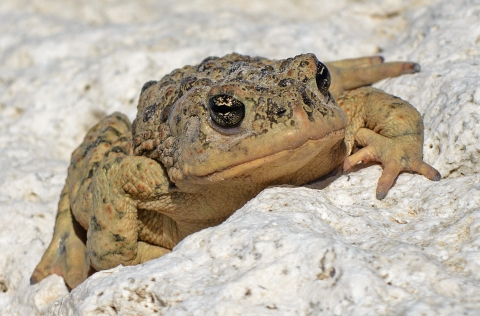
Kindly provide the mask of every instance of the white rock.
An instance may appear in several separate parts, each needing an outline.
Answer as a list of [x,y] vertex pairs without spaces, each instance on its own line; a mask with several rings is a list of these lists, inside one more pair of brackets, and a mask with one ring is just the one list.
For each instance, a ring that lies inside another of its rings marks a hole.
[[[459,248],[469,241],[458,239],[450,224],[465,228],[480,225],[480,218],[472,218],[472,208],[460,219],[450,215],[450,205],[441,206],[434,212],[413,209],[423,197],[412,199],[401,209],[393,205],[376,208],[354,205],[338,207],[333,204],[329,193],[305,188],[272,188],[264,191],[220,226],[204,230],[185,239],[171,254],[139,266],[119,268],[96,274],[78,287],[68,296],[51,307],[51,311],[60,314],[92,315],[102,310],[106,314],[116,311],[146,314],[157,312],[162,313],[181,314],[187,311],[195,315],[295,314],[317,314],[323,312],[329,314],[416,314],[418,310],[439,314],[451,314],[469,311],[468,306],[477,306],[480,288],[469,279],[475,272],[456,273],[457,268],[449,257],[460,254]],[[442,223],[437,219],[439,211],[446,213]],[[437,197],[431,196],[426,199],[430,204]],[[455,247],[458,251],[451,251],[446,242]],[[416,187],[425,189],[426,183]],[[469,190],[459,189],[464,195]]]
[[44,279],[41,283],[24,288],[24,291],[15,294],[11,304],[6,306],[2,311],[2,315],[16,314],[17,315],[33,315],[44,312],[48,312],[46,310],[57,298],[67,296],[69,294],[62,277],[55,275],[51,275]]
[[[82,315],[113,314],[149,314],[155,311],[175,315],[316,314],[369,315],[373,314],[446,315],[480,314],[480,87],[480,4],[477,0],[369,1],[340,0],[335,2],[291,1],[245,1],[240,5],[222,1],[147,1],[137,2],[34,0],[30,1],[4,0],[0,5],[0,205],[0,310],[2,315],[51,314]],[[375,54],[381,49],[387,60],[411,60],[421,62],[422,73],[382,81],[376,86],[412,102],[425,117],[425,159],[442,172],[444,179],[435,183],[413,174],[402,174],[385,200],[374,199],[375,186],[381,171],[379,166],[364,168],[337,179],[323,191],[307,188],[268,188],[223,224],[189,236],[168,255],[136,267],[120,267],[95,274],[69,294],[58,276],[51,276],[35,286],[29,286],[29,278],[50,240],[58,201],[70,154],[89,128],[103,115],[119,110],[134,118],[139,87],[148,79],[159,78],[174,68],[198,62],[207,56],[235,52],[279,58],[311,51],[324,60]]]

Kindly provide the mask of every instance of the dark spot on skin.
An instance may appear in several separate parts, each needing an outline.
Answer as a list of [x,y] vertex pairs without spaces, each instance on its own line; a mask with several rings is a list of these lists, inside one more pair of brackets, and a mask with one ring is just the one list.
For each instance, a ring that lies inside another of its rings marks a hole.
[[236,71],[240,68],[244,66],[248,66],[248,63],[247,63],[243,61],[237,61],[239,62],[234,62],[227,71],[226,74],[227,75],[229,75]]
[[156,104],[152,104],[146,107],[143,113],[143,122],[150,120],[157,111],[158,104],[154,103]]
[[[166,119],[167,120],[172,106],[183,94],[182,90],[178,90],[175,86],[173,86],[166,88],[163,92],[163,93],[162,97],[159,103],[163,107],[160,113],[160,121],[162,122],[166,122]],[[156,110],[159,111],[159,109]]]
[[[335,101],[331,93],[329,92],[328,91],[327,98],[327,103],[330,103]],[[334,113],[335,112],[331,113],[334,114]]]
[[301,68],[305,67],[309,65],[309,62],[307,61],[301,61],[299,65],[300,69]]
[[171,79],[169,75],[165,75],[161,80],[159,85],[158,88],[159,89],[161,89],[167,86],[171,85],[175,85],[176,83],[175,81]]
[[160,114],[160,120],[163,124],[164,123],[167,121],[169,114],[170,108],[172,107],[166,107],[163,109],[162,110]]
[[102,143],[105,143],[111,145],[111,142],[105,139],[105,138],[101,136],[96,139],[90,144],[86,147],[82,155],[81,154],[82,159],[87,155],[89,151],[97,147]]
[[59,242],[59,246],[57,252],[58,255],[60,255],[66,252],[66,241],[70,235],[70,233],[69,232],[65,232],[61,237]]
[[[115,255],[125,256],[125,254],[119,249],[114,249],[116,250],[106,252],[101,255],[98,255],[96,252],[95,256],[99,259],[98,260],[102,261],[106,258],[110,256]],[[128,252],[128,249],[127,250]]]
[[206,149],[210,148],[210,141],[207,141],[207,137],[206,134],[201,131],[200,130],[198,137],[198,139],[202,145],[203,148]]
[[194,87],[197,80],[197,78],[193,76],[189,76],[182,79],[180,83],[180,89],[182,93],[182,94],[186,92],[192,88],[193,87]]
[[119,210],[121,209],[116,209],[116,214],[118,219],[122,219],[126,214],[126,212]]
[[179,125],[181,121],[181,117],[179,116],[177,116],[175,117],[176,125]]
[[279,70],[280,72],[284,72],[290,65],[293,60],[292,58],[290,58],[283,60],[279,65]]
[[124,147],[116,146],[112,148],[104,154],[104,157],[106,157],[111,153],[122,153],[126,155],[128,154]]
[[294,126],[295,125],[295,121],[293,120],[290,121],[290,126]]
[[293,79],[289,78],[285,79],[283,79],[277,84],[281,87],[284,87],[289,86],[294,84],[296,82]]
[[123,134],[119,131],[119,130],[112,126],[109,126],[102,132],[107,133],[105,132],[110,132],[114,134],[118,137],[119,136]]
[[265,66],[260,70],[261,74],[262,77],[272,73],[274,72],[274,68],[272,66],[268,65]]
[[151,86],[157,83],[157,81],[152,80],[147,82],[142,86],[141,93],[139,94],[141,94],[147,89]]
[[95,215],[90,218],[89,230],[90,229],[92,229],[92,231],[100,231],[102,230],[101,226],[98,222]]
[[129,142],[130,140],[130,138],[126,136],[123,136],[119,138],[118,137],[117,142]]
[[301,87],[303,88],[299,89],[303,100],[304,104],[311,108],[313,108],[314,104],[314,102],[308,95],[305,88]]
[[123,116],[121,115],[115,115],[116,120],[120,121],[121,122],[130,129],[130,121]]
[[107,163],[103,164],[102,168],[104,171],[108,171],[111,167],[111,164],[110,163]]
[[405,105],[404,104],[400,102],[392,102],[394,103],[390,103],[389,106],[392,109],[396,109],[401,107]]
[[214,66],[216,64],[212,63],[209,63],[210,61],[218,59],[218,57],[212,56],[205,58],[197,67],[197,71],[200,72],[202,72]]
[[206,86],[208,87],[213,85],[213,84],[212,80],[211,80],[207,78],[200,78],[202,79],[198,79],[195,83],[195,86]]
[[255,90],[258,92],[264,92],[268,91],[268,88],[263,87],[259,86],[255,86]]
[[127,238],[118,234],[113,234],[114,241],[117,242],[124,242],[126,239]]
[[250,289],[247,289],[245,293],[245,296],[248,296],[246,297],[251,296],[251,294],[252,294]]
[[280,106],[270,98],[267,98],[267,109],[266,111],[267,117],[271,122],[276,123],[277,123],[277,118],[284,116],[287,110],[284,107]]
[[400,165],[404,168],[407,168],[409,166],[410,162],[410,157],[408,156],[402,156]]
[[255,121],[260,120],[264,120],[265,118],[264,116],[259,113],[256,113],[254,119]]
[[299,90],[300,93],[302,97],[303,103],[308,107],[303,107],[308,116],[308,119],[313,122],[314,121],[315,121],[313,117],[313,110],[314,102],[308,95],[305,88],[303,87],[302,86]]
[[87,179],[92,178],[99,165],[99,164],[98,160],[97,162],[94,162],[90,170],[89,171],[87,178]]
[[323,115],[321,116],[327,116],[330,112],[332,115],[335,113],[324,106],[323,105],[315,108]]

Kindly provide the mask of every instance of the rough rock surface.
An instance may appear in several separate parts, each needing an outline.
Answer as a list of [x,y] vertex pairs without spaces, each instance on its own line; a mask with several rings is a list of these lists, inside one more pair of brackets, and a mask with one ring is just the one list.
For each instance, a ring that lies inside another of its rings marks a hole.
[[[245,7],[222,1],[141,1],[4,1],[0,5],[0,149],[0,310],[2,315],[54,314],[81,315],[148,314],[155,311],[167,314],[217,315],[274,314],[423,314],[441,315],[480,313],[480,46],[480,4],[477,0],[337,1],[322,6],[313,1],[249,1]],[[374,194],[381,167],[370,166],[340,177],[324,190],[315,190],[316,185],[300,188],[269,188],[236,213],[226,223],[189,236],[168,255],[139,266],[117,268],[97,273],[69,294],[61,278],[53,276],[34,286],[29,285],[29,276],[50,240],[59,196],[71,152],[98,118],[117,110],[133,117],[140,87],[147,80],[157,78],[179,66],[196,63],[208,55],[221,55],[231,52],[280,58],[313,51],[322,61],[380,53],[388,60],[412,60],[422,64],[422,73],[383,81],[376,86],[412,102],[423,115],[426,128],[425,157],[445,178],[436,184],[416,175],[402,174],[385,200],[375,201]]]

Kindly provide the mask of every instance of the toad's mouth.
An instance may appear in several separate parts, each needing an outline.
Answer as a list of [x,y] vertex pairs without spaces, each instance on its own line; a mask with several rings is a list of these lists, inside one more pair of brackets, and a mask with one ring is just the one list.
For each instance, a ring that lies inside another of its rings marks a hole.
[[220,182],[226,179],[245,177],[250,177],[256,170],[269,169],[263,172],[272,174],[279,170],[274,169],[283,169],[290,173],[303,167],[324,151],[326,153],[340,141],[344,139],[346,129],[342,128],[338,130],[333,131],[322,137],[316,138],[308,137],[305,141],[294,147],[281,150],[271,154],[233,164],[223,169],[214,171],[210,173],[196,176],[199,181],[206,180],[210,182]]

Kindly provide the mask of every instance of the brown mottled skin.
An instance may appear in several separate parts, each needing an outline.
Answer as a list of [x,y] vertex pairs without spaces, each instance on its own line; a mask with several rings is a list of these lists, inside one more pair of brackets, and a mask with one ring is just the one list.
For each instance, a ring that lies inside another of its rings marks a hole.
[[[347,171],[359,162],[378,161],[384,169],[377,186],[377,198],[383,200],[400,171],[414,171],[432,180],[439,180],[441,174],[422,160],[423,124],[419,113],[407,102],[367,85],[382,79],[419,71],[418,64],[406,62],[383,63],[382,57],[370,57],[327,63],[328,70],[311,53],[277,61],[232,54],[220,58],[208,58],[198,65],[175,70],[160,80],[147,82],[142,89],[138,106],[138,114],[132,126],[124,115],[115,113],[101,121],[89,131],[83,143],[73,152],[65,187],[61,193],[53,240],[32,275],[33,284],[53,273],[63,276],[68,286],[72,289],[82,282],[94,271],[125,265],[139,264],[167,253],[187,235],[222,222],[267,186],[285,184],[302,185],[323,176],[342,164]],[[355,146],[363,148],[347,158]]]

